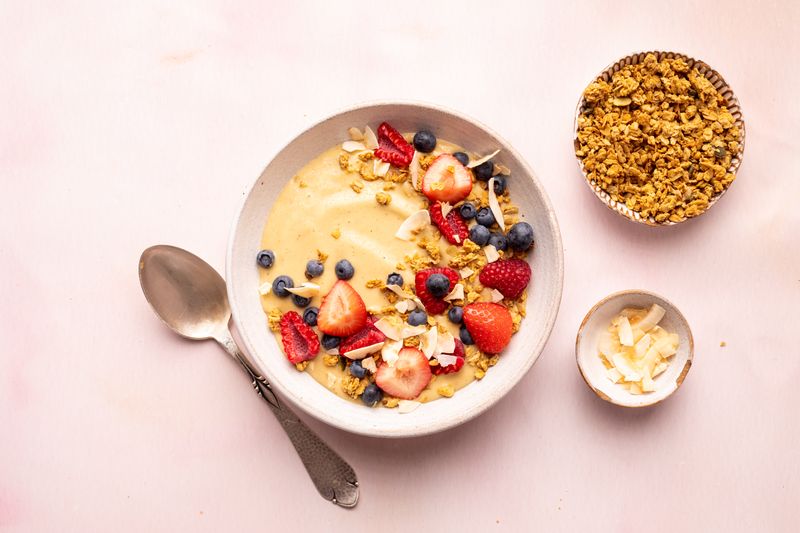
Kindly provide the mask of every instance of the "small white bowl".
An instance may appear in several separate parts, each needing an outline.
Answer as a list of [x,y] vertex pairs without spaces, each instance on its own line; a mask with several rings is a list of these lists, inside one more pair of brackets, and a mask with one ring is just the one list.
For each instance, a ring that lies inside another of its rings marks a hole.
[[[626,290],[609,295],[592,307],[584,318],[578,331],[576,342],[576,353],[577,365],[584,380],[596,395],[609,402],[624,407],[642,407],[656,404],[668,397],[681,386],[692,364],[694,346],[691,330],[684,316],[672,303],[660,296],[650,292],[639,290]],[[664,308],[666,312],[659,324],[670,333],[678,333],[679,343],[677,353],[670,358],[668,369],[655,378],[656,390],[652,392],[635,395],[607,378],[606,369],[599,356],[598,345],[600,334],[608,328],[613,318],[625,308],[648,308],[654,303]]]
[[[563,281],[563,252],[557,220],[544,188],[526,162],[508,143],[487,127],[470,118],[438,106],[415,103],[388,102],[357,106],[334,115],[312,126],[293,140],[274,157],[252,187],[236,219],[229,245],[227,261],[227,287],[234,320],[246,350],[255,364],[270,381],[277,393],[310,415],[333,426],[355,433],[380,437],[407,437],[429,434],[456,426],[482,413],[500,399],[523,377],[540,355],[551,332],[560,304]],[[524,219],[533,226],[536,240],[530,260],[534,275],[527,302],[527,316],[498,362],[482,380],[472,382],[450,398],[431,401],[408,413],[400,414],[397,409],[371,408],[341,398],[287,362],[274,336],[269,330],[258,292],[259,278],[254,259],[260,247],[263,228],[276,197],[291,177],[309,161],[327,149],[345,140],[348,127],[370,125],[375,129],[383,121],[388,121],[400,131],[416,131],[423,128],[431,129],[438,137],[460,144],[477,153],[489,153],[496,149],[502,150],[495,159],[510,169],[509,187]]]

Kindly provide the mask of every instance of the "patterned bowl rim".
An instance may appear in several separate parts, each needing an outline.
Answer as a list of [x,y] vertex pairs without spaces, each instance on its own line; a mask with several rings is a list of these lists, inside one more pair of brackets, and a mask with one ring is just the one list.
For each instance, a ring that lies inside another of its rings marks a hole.
[[[740,129],[739,150],[732,158],[728,170],[735,178],[743,158],[745,142],[745,125],[739,101],[734,92],[721,75],[705,62],[682,53],[663,51],[646,51],[631,54],[622,58],[603,69],[592,81],[602,78],[606,81],[610,80],[612,75],[624,67],[642,62],[648,54],[654,54],[658,60],[681,58],[687,62],[690,68],[696,67],[701,74],[709,80],[725,100],[727,106],[735,121],[735,125]],[[688,216],[677,222],[667,220],[660,223],[655,221],[653,217],[644,218],[637,212],[627,207],[624,203],[616,202],[593,181],[589,179],[582,160],[576,153],[576,158],[585,182],[594,193],[608,208],[632,221],[653,227],[670,226],[686,221]],[[586,102],[582,91],[575,111],[573,131],[573,143],[576,150],[578,146],[578,120],[585,107]],[[733,183],[733,182],[710,199],[707,208],[699,216],[707,212],[724,194]]]

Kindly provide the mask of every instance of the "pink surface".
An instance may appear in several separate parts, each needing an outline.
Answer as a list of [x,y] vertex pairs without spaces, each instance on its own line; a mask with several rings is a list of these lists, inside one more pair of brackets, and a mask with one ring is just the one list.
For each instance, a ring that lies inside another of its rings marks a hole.
[[[287,529],[344,531],[643,530],[795,531],[800,497],[798,301],[800,294],[798,72],[800,10],[797,2],[603,2],[516,4],[478,2],[434,8],[402,2],[384,13],[376,4],[333,2],[313,8],[292,3],[150,2],[58,2],[45,9],[20,2],[0,4],[0,110],[0,178],[5,202],[0,210],[0,339],[0,531],[276,531]],[[240,370],[212,343],[192,344],[178,339],[156,321],[139,290],[135,266],[142,248],[159,242],[183,245],[222,270],[228,231],[240,201],[273,152],[316,119],[360,100],[417,99],[448,105],[484,121],[507,137],[536,169],[555,205],[564,237],[566,274],[562,308],[551,339],[540,361],[507,398],[481,418],[445,434],[401,442],[356,437],[310,422],[357,469],[363,498],[355,511],[340,510],[318,497],[280,427],[252,392]],[[740,98],[747,123],[747,146],[740,176],[726,197],[703,218],[672,229],[654,230],[633,225],[605,209],[582,183],[571,149],[572,114],[580,91],[600,68],[629,52],[652,48],[675,49],[704,59],[725,76]],[[584,386],[573,356],[576,329],[587,308],[610,291],[637,287],[653,290],[676,302],[691,323],[696,341],[695,365],[678,394],[656,408],[629,412],[603,403]]]

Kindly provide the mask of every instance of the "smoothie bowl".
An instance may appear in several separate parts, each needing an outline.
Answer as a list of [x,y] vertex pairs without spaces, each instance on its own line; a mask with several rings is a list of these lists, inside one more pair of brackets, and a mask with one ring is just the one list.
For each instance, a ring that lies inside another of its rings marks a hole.
[[282,396],[319,420],[355,433],[388,437],[423,435],[455,426],[481,413],[510,390],[538,358],[554,324],[562,292],[563,260],[557,221],[545,193],[528,166],[505,141],[479,123],[440,108],[418,104],[386,103],[353,108],[322,121],[297,137],[272,160],[248,195],[234,227],[228,254],[228,288],[234,319],[248,353]]

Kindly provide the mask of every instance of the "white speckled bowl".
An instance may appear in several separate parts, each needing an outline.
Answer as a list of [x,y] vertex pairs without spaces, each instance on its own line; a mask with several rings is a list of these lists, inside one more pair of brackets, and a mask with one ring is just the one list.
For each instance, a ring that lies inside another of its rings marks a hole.
[[[280,395],[307,413],[327,423],[350,432],[379,437],[407,437],[434,433],[460,424],[480,414],[496,402],[518,382],[541,354],[553,326],[561,299],[563,279],[563,252],[557,220],[544,189],[522,157],[505,141],[488,128],[464,116],[437,106],[413,103],[375,103],[348,109],[318,123],[296,137],[274,157],[252,187],[236,219],[230,240],[227,261],[228,292],[234,320],[244,343],[244,348]],[[273,202],[288,180],[306,163],[323,151],[347,139],[347,128],[368,124],[374,128],[385,119],[401,131],[415,131],[422,128],[431,129],[437,136],[457,143],[477,153],[489,153],[498,148],[503,151],[494,159],[511,169],[509,184],[514,202],[518,204],[524,217],[534,228],[536,242],[532,260],[534,274],[527,306],[528,316],[495,367],[491,369],[483,380],[474,382],[457,392],[452,398],[436,400],[422,405],[411,413],[399,414],[397,409],[371,408],[342,399],[288,363],[273,335],[267,327],[258,292],[259,278],[254,257],[260,247],[262,231]]]
[[[694,346],[692,334],[687,321],[677,308],[670,302],[662,297],[650,292],[638,290],[630,290],[611,294],[596,304],[586,315],[578,331],[576,342],[576,355],[578,367],[586,383],[599,398],[624,407],[642,407],[656,404],[667,398],[681,386],[692,364]],[[669,359],[669,367],[660,375],[655,378],[656,388],[654,392],[638,395],[633,394],[608,379],[605,368],[599,356],[597,347],[600,334],[607,329],[614,317],[623,309],[628,307],[649,308],[655,302],[667,311],[659,324],[669,332],[678,334],[680,341],[677,353]]]

